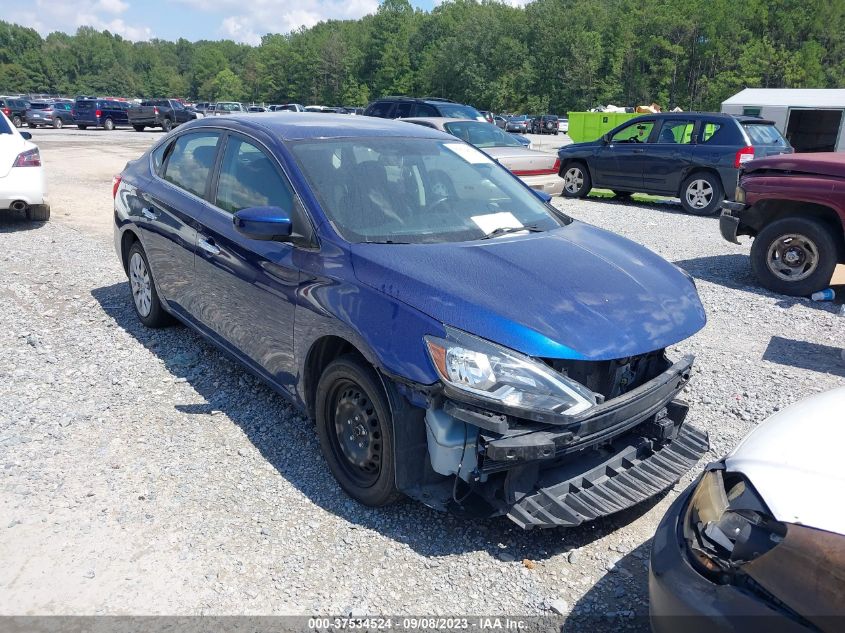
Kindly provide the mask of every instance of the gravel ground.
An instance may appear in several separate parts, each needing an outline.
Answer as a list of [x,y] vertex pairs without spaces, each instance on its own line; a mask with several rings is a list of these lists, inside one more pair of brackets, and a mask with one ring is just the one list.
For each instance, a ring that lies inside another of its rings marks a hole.
[[[268,389],[183,326],[157,331],[143,329],[133,315],[127,284],[106,234],[74,228],[72,207],[53,207],[57,221],[41,225],[0,218],[0,561],[0,614],[409,614],[550,614],[553,608],[570,614],[576,624],[595,614],[611,617],[620,628],[644,629],[647,610],[647,561],[650,538],[665,509],[693,474],[661,498],[614,517],[576,529],[524,533],[505,520],[462,521],[407,501],[382,510],[365,509],[346,498],[332,481],[320,455],[313,425]],[[695,375],[686,395],[691,404],[690,422],[710,431],[712,449],[703,462],[720,457],[767,415],[809,394],[843,384],[845,365],[840,356],[845,320],[836,316],[838,306],[773,295],[759,289],[750,274],[746,247],[728,244],[719,237],[716,219],[683,216],[677,205],[555,200],[572,215],[643,243],[694,274],[710,320],[706,328],[671,352],[697,354]],[[61,187],[63,179],[54,173],[50,184]]]

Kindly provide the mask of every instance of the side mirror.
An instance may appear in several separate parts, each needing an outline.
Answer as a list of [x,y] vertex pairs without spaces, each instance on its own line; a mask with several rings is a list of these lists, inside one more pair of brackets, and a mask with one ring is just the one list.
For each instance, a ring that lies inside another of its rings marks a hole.
[[254,207],[243,209],[235,213],[233,217],[234,226],[238,232],[252,239],[267,241],[287,241],[292,232],[292,222],[287,213],[278,207]]
[[549,203],[552,199],[552,195],[540,190],[532,189],[534,193],[541,201],[545,203]]
[[26,140],[31,140],[32,138],[32,134],[28,132],[24,131],[23,131],[21,132],[20,133],[21,137]]

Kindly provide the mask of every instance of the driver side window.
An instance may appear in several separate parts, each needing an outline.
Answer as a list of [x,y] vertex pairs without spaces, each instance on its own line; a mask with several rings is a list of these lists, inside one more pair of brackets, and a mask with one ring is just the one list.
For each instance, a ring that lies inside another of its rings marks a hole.
[[654,126],[654,121],[641,121],[629,125],[614,133],[611,139],[611,143],[646,143],[651,133]]

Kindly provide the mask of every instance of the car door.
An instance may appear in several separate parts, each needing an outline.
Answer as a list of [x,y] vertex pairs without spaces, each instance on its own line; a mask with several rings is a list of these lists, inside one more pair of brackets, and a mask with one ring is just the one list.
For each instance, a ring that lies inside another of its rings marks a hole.
[[644,145],[643,189],[652,192],[677,195],[683,178],[689,171],[694,159],[695,120],[668,118],[663,120],[652,141]]
[[190,319],[195,312],[196,290],[194,282],[194,256],[197,246],[197,234],[198,218],[206,212],[208,207],[206,200],[222,134],[214,130],[201,130],[180,135],[170,142],[154,150],[152,157],[154,174],[149,182],[139,184],[140,208],[135,221],[158,289],[173,310]]
[[643,174],[645,146],[651,137],[656,123],[653,119],[636,119],[629,124],[610,132],[606,142],[600,146],[590,164],[594,185],[628,191],[640,191],[643,187]]
[[236,231],[233,224],[233,214],[243,208],[276,206],[291,214],[295,233],[299,233],[306,220],[293,189],[279,164],[259,141],[236,133],[229,133],[219,163],[219,171],[211,198],[213,205],[202,215],[196,262],[196,283],[201,299],[196,317],[230,350],[252,364],[278,384],[293,390],[296,374],[293,353],[294,308],[300,279],[299,258],[302,251],[291,243],[251,239]]

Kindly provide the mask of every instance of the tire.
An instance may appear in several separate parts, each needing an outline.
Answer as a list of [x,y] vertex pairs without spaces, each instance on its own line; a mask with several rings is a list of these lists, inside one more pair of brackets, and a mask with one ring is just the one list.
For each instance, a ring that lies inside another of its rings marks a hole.
[[78,129],[82,130],[86,130],[88,126],[87,125],[83,125],[77,124]]
[[823,223],[813,218],[801,217],[784,217],[764,227],[753,240],[750,256],[752,270],[762,286],[774,292],[794,296],[806,296],[828,287],[838,260],[839,248],[832,231]]
[[568,164],[562,171],[562,175],[564,182],[562,193],[564,197],[573,198],[583,198],[588,195],[592,187],[590,174],[585,164],[580,162],[574,162]]
[[173,123],[170,119],[166,118],[162,121],[162,128],[165,133],[169,133],[172,129],[173,127]]
[[50,220],[50,209],[49,205],[44,204],[40,205],[34,205],[28,209],[27,208],[26,215],[27,219],[34,221],[40,221],[42,222]]
[[680,192],[681,205],[686,212],[694,215],[703,216],[712,215],[719,211],[722,202],[725,197],[719,177],[709,172],[698,172],[689,176],[682,184]]
[[140,321],[149,328],[159,328],[169,324],[171,319],[164,309],[158,297],[152,273],[144,250],[140,243],[135,241],[130,248],[127,257],[127,272],[129,279],[134,309]]
[[108,131],[113,131],[115,128],[114,121],[110,118],[108,118],[104,121],[103,125],[104,129]]
[[63,120],[61,118],[57,118],[54,120],[53,127],[56,129],[62,129],[64,124]]
[[145,126],[143,125],[133,125],[133,128],[138,132],[142,132],[145,130]]
[[379,507],[395,502],[401,495],[395,487],[395,461],[391,410],[379,379],[372,367],[357,356],[347,355],[334,360],[326,367],[318,383],[316,397],[316,425],[322,452],[332,474],[346,493],[366,506]]
[[16,115],[12,117],[12,122],[15,127],[18,128],[22,127],[23,123],[23,121],[21,117],[17,115]]

